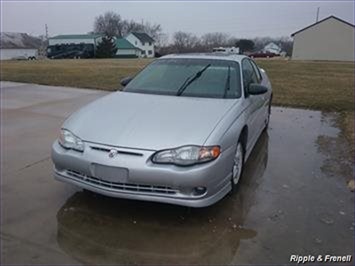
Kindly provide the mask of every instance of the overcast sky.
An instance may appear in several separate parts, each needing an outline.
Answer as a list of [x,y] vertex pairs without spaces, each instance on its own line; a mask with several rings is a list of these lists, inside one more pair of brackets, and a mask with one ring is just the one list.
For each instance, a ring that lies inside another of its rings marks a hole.
[[354,1],[348,1],[253,1],[222,1],[199,1],[190,2],[184,1],[138,1],[109,1],[105,2],[89,1],[77,1],[73,2],[65,1],[58,2],[40,1],[25,1],[1,0],[1,31],[10,32],[23,32],[35,35],[45,35],[45,24],[48,25],[49,35],[86,33],[92,30],[95,17],[107,11],[113,11],[119,13],[123,18],[162,24],[163,31],[171,36],[176,31],[186,31],[201,35],[208,32],[224,32],[238,38],[245,37],[258,37],[269,36],[273,37],[286,36],[310,24],[315,22],[317,7],[320,7],[320,19],[333,15],[350,22],[354,25]]

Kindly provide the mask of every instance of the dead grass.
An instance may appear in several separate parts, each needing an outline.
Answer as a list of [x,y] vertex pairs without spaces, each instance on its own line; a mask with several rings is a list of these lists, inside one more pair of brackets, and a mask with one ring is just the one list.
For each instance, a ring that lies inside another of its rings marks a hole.
[[[341,124],[343,132],[353,147],[354,143],[354,63],[293,61],[283,60],[258,60],[258,64],[267,71],[273,86],[274,94],[273,105],[305,108],[326,111],[333,111],[340,112],[342,120]],[[27,61],[1,61],[1,80],[40,84],[113,90],[120,88],[119,80],[127,76],[132,76],[152,60],[146,59],[94,59],[90,60],[49,60]]]
[[13,81],[48,85],[76,87],[102,89],[105,90],[117,90],[120,86],[119,81],[126,76],[133,75],[152,60],[146,59],[137,60],[133,59],[103,59],[101,60],[49,60],[27,61],[1,61],[1,80]]
[[306,108],[327,111],[354,111],[354,63],[324,62],[289,61],[285,60],[261,60],[257,63],[266,70],[270,78],[274,92],[274,104],[277,105]]

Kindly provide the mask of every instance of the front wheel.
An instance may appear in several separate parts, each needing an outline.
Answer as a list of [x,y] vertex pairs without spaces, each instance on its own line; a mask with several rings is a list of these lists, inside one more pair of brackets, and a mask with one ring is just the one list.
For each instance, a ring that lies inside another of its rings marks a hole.
[[238,141],[238,142],[235,154],[233,160],[232,179],[232,185],[235,186],[239,183],[243,171],[244,165],[244,149],[242,144],[241,141]]
[[267,117],[265,121],[265,128],[266,130],[269,126],[271,111],[272,99],[272,95],[271,95],[268,107],[268,112]]

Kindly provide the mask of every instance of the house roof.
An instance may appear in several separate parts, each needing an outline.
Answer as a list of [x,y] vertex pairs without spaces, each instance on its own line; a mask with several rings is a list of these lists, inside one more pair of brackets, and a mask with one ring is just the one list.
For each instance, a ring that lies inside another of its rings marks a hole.
[[119,49],[135,49],[140,50],[140,49],[136,47],[124,38],[117,38],[116,41],[116,47]]
[[97,34],[71,34],[67,35],[59,35],[49,38],[52,39],[95,39],[102,36],[103,35]]
[[297,34],[312,27],[325,21],[332,18],[337,20],[341,22],[350,26],[355,27],[354,25],[350,23],[335,16],[331,15],[331,16],[325,18],[304,28],[295,32],[291,34],[291,38],[292,37]]
[[1,32],[0,35],[0,47],[3,49],[38,49],[42,44],[42,40],[39,38],[32,36],[29,35],[25,33],[2,32]]
[[136,37],[142,42],[154,42],[156,41],[147,34],[142,32],[131,32],[131,34],[132,34]]
[[272,46],[280,48],[280,46],[273,42],[270,42],[264,46],[264,48],[267,47],[272,47]]

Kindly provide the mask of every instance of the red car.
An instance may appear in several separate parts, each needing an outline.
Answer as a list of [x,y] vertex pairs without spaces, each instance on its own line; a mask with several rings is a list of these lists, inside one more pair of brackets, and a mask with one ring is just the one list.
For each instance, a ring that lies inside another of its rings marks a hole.
[[271,52],[265,52],[259,51],[257,52],[256,52],[249,54],[249,57],[254,58],[271,58],[279,55]]

